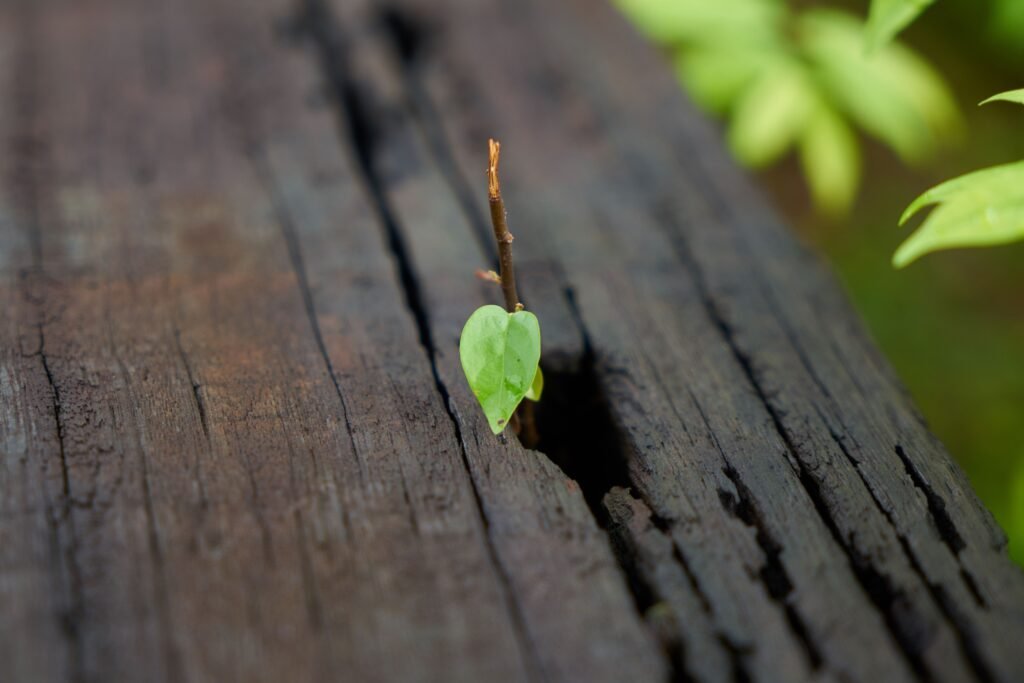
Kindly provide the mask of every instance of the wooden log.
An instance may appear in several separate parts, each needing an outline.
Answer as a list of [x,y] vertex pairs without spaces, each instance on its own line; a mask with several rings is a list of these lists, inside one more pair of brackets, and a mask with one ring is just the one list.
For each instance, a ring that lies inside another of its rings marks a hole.
[[[512,11],[493,3],[408,3],[403,14],[390,15],[396,78],[406,86],[405,105],[427,137],[449,146],[435,161],[454,188],[463,187],[479,168],[478,137],[496,133],[506,143],[506,184],[518,236],[517,254],[558,259],[566,288],[574,291],[614,416],[626,435],[633,484],[677,540],[683,529],[719,527],[710,516],[715,493],[756,531],[736,562],[764,580],[768,601],[776,601],[812,671],[828,670],[853,678],[916,676],[953,680],[1018,677],[1019,607],[986,601],[970,569],[957,526],[974,529],[974,554],[985,557],[987,581],[1016,595],[1022,584],[987,513],[973,502],[964,504],[955,523],[929,477],[940,477],[952,501],[969,494],[964,478],[938,444],[924,432],[902,390],[819,265],[780,230],[756,195],[725,159],[713,134],[682,101],[665,71],[608,10],[590,3],[524,4]],[[683,561],[701,564],[743,655],[758,678],[786,670],[756,658],[781,656],[786,647],[749,647],[753,599],[739,597],[745,577],[723,584],[724,562],[693,531],[689,540],[678,540]],[[889,411],[854,408],[856,426],[843,429],[837,395],[863,402],[866,390],[841,379],[874,377],[874,397],[890,403]],[[705,449],[719,452],[702,465],[710,495],[692,505],[702,486],[677,475],[679,463],[696,461],[687,451],[703,440]],[[659,453],[682,422],[694,436],[668,459]],[[656,440],[647,432],[668,406],[673,408]],[[854,435],[873,446],[871,456],[852,453]],[[838,583],[815,597],[805,584],[832,581]],[[818,342],[822,331],[843,330],[843,341]],[[913,441],[926,451],[914,459],[900,443]],[[547,301],[523,282],[526,301]],[[857,356],[833,356],[840,342]],[[815,324],[826,315],[833,325]]]
[[[0,462],[0,680],[149,681],[885,680],[1012,681],[1024,679],[1024,578],[1004,555],[1005,540],[941,445],[931,436],[825,269],[791,237],[725,155],[715,132],[685,102],[664,65],[608,6],[580,0],[507,4],[491,0],[187,0],[152,4],[125,0],[21,0],[0,6],[0,132],[5,145],[0,200]],[[523,300],[541,318],[548,379],[537,452],[492,436],[461,374],[456,351],[461,324],[477,305],[502,300],[499,290],[472,277],[496,258],[486,219],[486,139],[503,139],[503,175]]]

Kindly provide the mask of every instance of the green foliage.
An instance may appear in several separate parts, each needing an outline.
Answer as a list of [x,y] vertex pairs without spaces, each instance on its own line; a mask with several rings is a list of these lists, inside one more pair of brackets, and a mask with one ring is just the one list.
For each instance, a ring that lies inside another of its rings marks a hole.
[[541,376],[538,384],[541,343],[539,323],[535,315],[526,311],[510,313],[496,305],[487,305],[478,309],[470,316],[463,329],[460,342],[460,360],[470,387],[480,404],[494,433],[498,434],[502,432],[521,401],[531,391],[539,397],[544,382]]
[[1024,104],[1024,89],[1019,89],[1017,90],[1000,93],[989,98],[980,103],[982,105],[997,101],[1003,101]]
[[619,4],[647,36],[657,42],[667,44],[708,41],[716,37],[736,42],[746,39],[756,43],[773,40],[784,22],[787,14],[785,5],[777,0],[662,0],[619,0]]
[[682,83],[700,107],[730,117],[728,140],[737,159],[756,169],[773,163],[796,149],[816,205],[832,214],[843,214],[855,198],[861,175],[860,151],[854,126],[877,138],[910,162],[922,159],[960,126],[958,112],[948,88],[934,70],[911,50],[894,43],[882,44],[870,55],[865,54],[865,22],[841,11],[822,9],[792,10],[781,0],[618,0],[619,5],[645,32],[669,50]]
[[872,0],[867,27],[867,47],[870,52],[891,40],[900,31],[908,25],[935,0]]
[[937,250],[957,247],[982,246],[1007,243],[1024,238],[1024,161],[977,171],[945,182],[925,192],[908,207],[900,221],[901,225],[924,207],[933,204],[939,205],[928,217],[919,229],[900,246],[893,257],[895,267],[903,267],[922,255]]
[[800,23],[802,40],[809,59],[817,72],[824,91],[845,114],[862,128],[891,147],[907,161],[921,160],[937,145],[942,136],[957,132],[960,124],[957,109],[949,90],[939,75],[911,50],[893,42],[880,48],[870,57],[863,55],[863,28],[858,19],[842,13],[822,10],[805,13]]
[[[916,199],[906,210],[900,220],[900,226],[927,205],[939,204],[924,222],[897,250],[893,257],[895,267],[903,267],[924,254],[941,249],[1002,244],[1024,239],[1024,160],[973,172],[945,182],[929,190]],[[982,102],[1006,101],[1024,104],[1024,90],[1015,90],[998,94]]]
[[800,139],[801,161],[813,194],[821,205],[839,212],[851,204],[857,187],[861,164],[858,144],[853,130],[832,108],[821,107],[812,114]]

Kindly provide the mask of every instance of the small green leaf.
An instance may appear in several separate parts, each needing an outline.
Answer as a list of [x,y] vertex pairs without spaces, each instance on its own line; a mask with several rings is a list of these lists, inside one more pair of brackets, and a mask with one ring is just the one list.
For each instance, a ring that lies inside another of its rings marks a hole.
[[893,263],[896,267],[903,267],[922,255],[940,249],[1001,244],[1024,239],[1024,160],[977,171],[945,182],[927,191],[911,204],[900,219],[901,225],[926,206],[934,204],[939,205],[927,218],[920,228],[907,239],[894,254]]
[[525,311],[510,313],[495,305],[487,305],[476,310],[464,325],[460,342],[460,360],[470,387],[480,404],[494,433],[501,433],[521,401],[531,388],[537,375],[541,346],[539,323],[535,315]]
[[866,43],[869,54],[891,40],[896,34],[907,26],[935,0],[872,0],[867,26]]
[[540,367],[538,366],[532,385],[525,395],[526,398],[536,402],[540,400],[544,386],[544,378]]
[[1004,101],[1024,104],[1024,89],[1018,89],[997,94],[981,102],[979,106],[996,101]]

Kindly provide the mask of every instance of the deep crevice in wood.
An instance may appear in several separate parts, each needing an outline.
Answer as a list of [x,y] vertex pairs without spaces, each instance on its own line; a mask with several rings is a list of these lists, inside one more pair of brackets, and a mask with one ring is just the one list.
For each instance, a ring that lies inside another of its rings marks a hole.
[[920,473],[910,460],[901,445],[896,445],[894,449],[903,464],[908,475],[916,487],[922,492],[926,499],[929,512],[935,524],[937,530],[944,543],[948,546],[953,554],[958,557],[966,544],[946,511],[945,502],[924,479]]
[[[629,473],[627,445],[613,417],[608,398],[600,382],[597,366],[598,361],[576,304],[574,290],[566,288],[565,296],[584,340],[584,353],[573,371],[550,371],[545,374],[545,399],[537,405],[537,419],[541,439],[537,449],[546,455],[578,484],[597,523],[609,536],[616,560],[626,577],[628,587],[638,613],[648,622],[648,612],[658,601],[657,588],[645,578],[628,549],[627,531],[616,530],[604,500],[616,488],[625,489],[636,498],[635,485]],[[669,633],[659,633],[654,629],[671,667],[672,680],[677,681],[694,680],[685,667],[682,638],[677,628],[669,628]],[[711,612],[707,598],[700,590],[692,573],[673,542],[666,523],[651,512],[651,520],[672,543],[674,555],[706,609]],[[736,648],[732,648],[735,671],[746,672]]]
[[[639,559],[638,542],[625,520],[616,518],[616,496],[628,496],[633,500],[639,501],[648,512],[651,523],[656,526],[653,514],[632,488],[614,487],[602,499],[603,514],[609,519],[606,528],[616,560],[625,572],[637,609],[655,634],[671,664],[673,680],[679,682],[700,680],[686,668],[686,648],[682,632],[676,615],[670,611],[665,619],[656,619],[658,605],[664,604],[664,597],[653,583],[646,576]],[[705,597],[700,595],[706,614],[710,614]],[[671,543],[670,536],[659,526],[658,531]]]
[[532,643],[513,585],[497,551],[490,530],[490,521],[479,490],[473,478],[460,421],[452,405],[449,392],[438,371],[436,353],[426,313],[413,272],[411,259],[374,164],[373,155],[375,134],[368,113],[369,109],[348,71],[344,43],[340,30],[332,13],[321,0],[302,0],[299,24],[315,48],[321,67],[337,103],[339,130],[349,141],[356,153],[357,169],[364,183],[388,242],[388,246],[399,273],[400,285],[419,334],[419,340],[427,355],[437,391],[452,425],[483,528],[489,557],[503,588],[504,595],[526,665],[535,672],[541,672],[540,659]]
[[615,429],[606,398],[598,382],[593,352],[588,349],[577,372],[561,372],[549,371],[545,373],[544,400],[537,404],[537,420],[541,438],[537,450],[545,454],[569,476],[577,482],[591,510],[602,527],[606,525],[607,519],[602,508],[602,498],[614,487],[630,487],[632,483],[629,477],[626,457],[620,433]]
[[613,487],[602,500],[602,506],[609,519],[607,529],[617,560],[629,579],[639,609],[657,636],[672,664],[675,681],[702,680],[701,676],[687,667],[687,660],[709,657],[709,653],[702,649],[688,650],[679,616],[673,612],[671,618],[652,625],[653,614],[659,604],[665,604],[668,598],[654,581],[647,574],[642,557],[644,540],[638,537],[627,521],[634,512],[622,510],[620,502],[624,495],[643,511],[653,528],[652,532],[660,535],[671,549],[671,561],[679,568],[692,594],[699,604],[700,612],[715,629],[714,638],[728,657],[731,677],[737,683],[746,683],[751,680],[745,659],[750,649],[741,647],[716,627],[711,603],[673,537],[671,523],[655,513],[635,488]]

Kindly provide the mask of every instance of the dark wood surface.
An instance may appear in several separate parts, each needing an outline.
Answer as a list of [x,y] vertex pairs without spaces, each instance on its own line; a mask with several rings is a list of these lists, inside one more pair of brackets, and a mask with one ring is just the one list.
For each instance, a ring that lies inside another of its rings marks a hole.
[[[1006,681],[1024,681],[1024,575],[1005,556],[1005,539],[941,444],[932,436],[825,267],[793,238],[724,152],[718,133],[687,104],[664,63],[608,5],[594,0],[172,0],[10,0],[0,3],[0,400],[0,681]],[[502,175],[523,301],[541,318],[547,388],[537,411],[542,440],[536,451],[493,437],[463,379],[456,350],[460,326],[477,305],[501,302],[500,290],[472,275],[495,264],[484,177],[488,135],[503,142]]]

